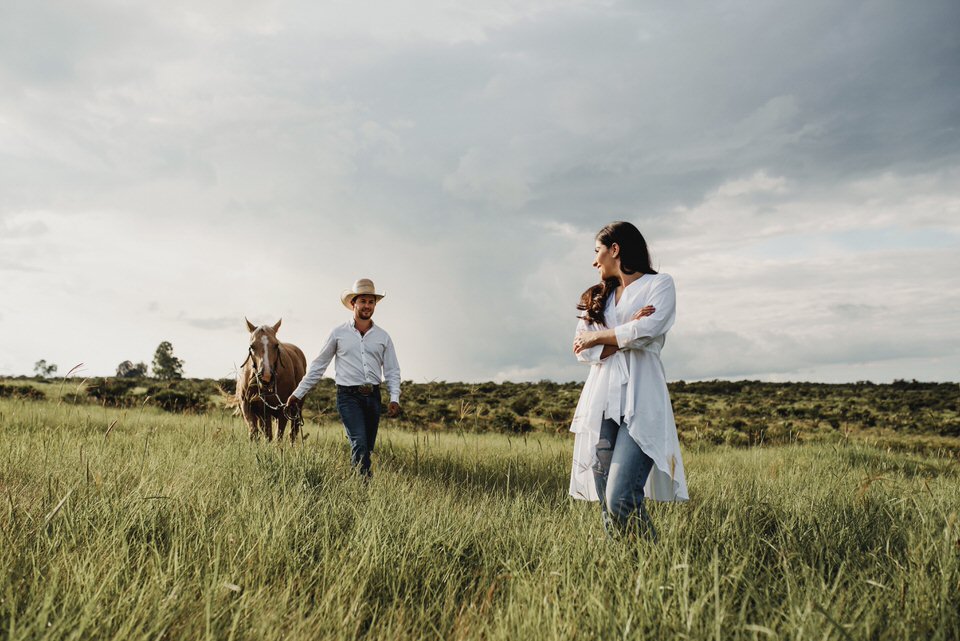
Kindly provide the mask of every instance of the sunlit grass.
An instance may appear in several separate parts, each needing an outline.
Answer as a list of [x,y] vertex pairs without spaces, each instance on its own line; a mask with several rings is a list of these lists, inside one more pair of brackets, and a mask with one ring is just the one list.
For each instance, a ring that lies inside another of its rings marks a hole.
[[294,639],[340,638],[409,639],[695,638],[700,639],[957,639],[960,635],[960,498],[960,466],[955,459],[894,453],[856,443],[745,449],[701,446],[685,452],[692,501],[650,506],[661,535],[659,544],[605,539],[595,505],[571,501],[566,495],[572,441],[559,437],[421,433],[381,430],[372,483],[364,484],[349,469],[346,441],[339,426],[310,426],[304,446],[250,444],[238,419],[217,413],[194,416],[40,402],[0,401],[0,578],[0,626],[5,638]]

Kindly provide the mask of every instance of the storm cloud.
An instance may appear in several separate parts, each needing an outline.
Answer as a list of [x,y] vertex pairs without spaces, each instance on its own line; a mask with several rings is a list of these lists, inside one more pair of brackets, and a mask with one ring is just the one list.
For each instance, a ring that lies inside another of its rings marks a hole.
[[316,3],[276,1],[130,6],[104,1],[7,3],[0,11],[0,259],[4,296],[2,373],[27,373],[35,360],[87,363],[89,373],[110,373],[121,360],[147,360],[160,340],[170,340],[193,376],[222,376],[245,351],[245,315],[257,323],[285,318],[281,335],[312,353],[344,315],[337,294],[361,275],[388,293],[376,316],[396,340],[405,377],[416,380],[571,379],[585,375],[570,356],[576,298],[597,277],[591,267],[594,231],[612,219],[632,220],[648,237],[658,266],[678,282],[679,319],[663,354],[669,377],[843,380],[908,378],[955,379],[960,368],[960,299],[955,275],[960,264],[960,10],[956,2],[719,2],[708,6],[614,2],[485,3],[482,9],[454,3]]

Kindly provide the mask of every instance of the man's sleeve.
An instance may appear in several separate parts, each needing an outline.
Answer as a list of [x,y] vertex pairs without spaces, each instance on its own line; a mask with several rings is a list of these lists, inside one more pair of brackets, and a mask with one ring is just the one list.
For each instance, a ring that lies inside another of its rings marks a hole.
[[395,348],[391,338],[388,335],[384,353],[383,366],[383,372],[387,385],[390,401],[399,403],[401,375]]
[[654,286],[649,299],[646,304],[654,306],[656,310],[653,315],[627,322],[614,328],[617,340],[618,347],[622,349],[640,349],[655,338],[664,334],[671,328],[675,320],[676,304],[675,286],[672,278],[668,275],[662,275]]
[[332,331],[317,357],[311,363],[305,375],[296,389],[292,394],[302,400],[309,391],[319,382],[330,363],[336,354],[337,348],[336,330]]

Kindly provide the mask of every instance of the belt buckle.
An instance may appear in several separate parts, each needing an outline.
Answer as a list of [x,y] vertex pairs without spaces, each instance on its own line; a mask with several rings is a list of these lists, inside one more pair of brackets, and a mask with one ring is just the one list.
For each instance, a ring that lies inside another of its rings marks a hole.
[[358,392],[362,395],[366,396],[370,395],[373,391],[373,385],[368,383],[358,385]]

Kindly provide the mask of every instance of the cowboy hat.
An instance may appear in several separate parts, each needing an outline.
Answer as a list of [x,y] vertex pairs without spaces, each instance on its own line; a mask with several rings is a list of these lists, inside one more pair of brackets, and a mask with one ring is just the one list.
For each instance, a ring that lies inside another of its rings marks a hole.
[[353,307],[352,303],[354,298],[360,295],[373,295],[378,301],[384,297],[384,294],[377,293],[373,281],[367,278],[363,278],[356,281],[350,290],[344,290],[341,294],[341,302],[346,308],[352,311]]

